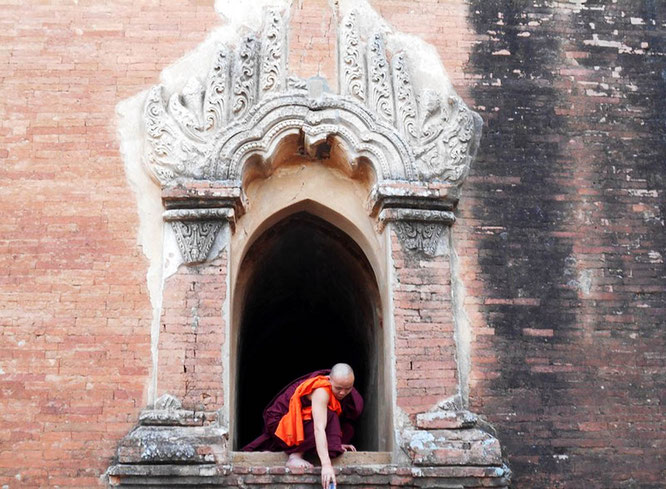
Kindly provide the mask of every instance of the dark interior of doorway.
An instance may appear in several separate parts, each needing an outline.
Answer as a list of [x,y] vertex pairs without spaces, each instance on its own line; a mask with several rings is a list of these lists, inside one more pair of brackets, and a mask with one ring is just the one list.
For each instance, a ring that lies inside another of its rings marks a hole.
[[348,362],[356,372],[356,387],[365,399],[365,411],[358,425],[354,442],[358,450],[378,450],[378,369],[380,364],[381,326],[377,282],[366,257],[357,244],[342,231],[320,218],[301,212],[284,219],[262,234],[252,246],[242,263],[241,274],[244,278],[241,321],[238,339],[236,390],[235,449],[239,449],[262,432],[262,411],[277,392],[291,381],[311,371],[330,367],[337,362]]

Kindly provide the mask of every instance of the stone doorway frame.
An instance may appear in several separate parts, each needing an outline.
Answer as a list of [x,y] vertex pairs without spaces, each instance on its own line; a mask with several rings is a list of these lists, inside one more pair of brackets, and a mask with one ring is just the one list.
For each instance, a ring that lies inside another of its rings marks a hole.
[[[235,46],[220,45],[215,49],[206,80],[193,77],[176,91],[156,86],[147,95],[143,115],[145,134],[143,163],[161,190],[163,216],[184,263],[163,296],[171,301],[162,309],[154,362],[155,373],[150,404],[140,417],[139,424],[119,445],[117,456],[107,474],[111,485],[162,484],[211,484],[215,487],[231,487],[249,479],[243,465],[235,462],[229,445],[231,372],[229,367],[230,339],[228,335],[235,239],[247,210],[249,216],[254,205],[247,190],[254,177],[274,174],[291,141],[304,159],[317,164],[330,159],[338,172],[368,184],[363,206],[369,225],[385,246],[387,297],[391,380],[396,384],[391,397],[392,442],[389,464],[373,474],[385,476],[377,485],[390,485],[393,476],[404,475],[403,487],[455,484],[459,487],[507,486],[510,473],[501,460],[499,441],[477,426],[477,417],[466,410],[467,369],[461,361],[451,294],[451,227],[462,184],[478,147],[482,121],[455,93],[447,81],[439,90],[420,77],[413,78],[419,54],[392,36],[393,51],[386,48],[387,32],[377,31],[364,38],[358,23],[369,21],[353,9],[343,16],[339,29],[338,93],[331,91],[325,80],[316,77],[305,80],[287,76],[286,12],[268,9],[260,31],[247,33]],[[281,471],[256,486],[289,484],[292,476]],[[186,307],[196,319],[189,330],[178,323]],[[347,483],[362,483],[363,470],[352,469]],[[169,357],[184,359],[184,373],[168,363]],[[224,334],[214,329],[220,316],[227,329]],[[193,363],[192,355],[207,358],[208,362]],[[423,290],[411,286],[416,275]],[[176,311],[170,320],[166,306]],[[218,301],[222,308],[205,307]]]

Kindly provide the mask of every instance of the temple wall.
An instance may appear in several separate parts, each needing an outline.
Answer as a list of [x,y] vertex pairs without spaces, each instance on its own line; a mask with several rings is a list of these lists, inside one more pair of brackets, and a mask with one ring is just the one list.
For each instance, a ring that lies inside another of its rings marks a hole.
[[[446,261],[441,254],[425,268],[401,261],[399,249],[393,259],[394,274],[403,284],[426,285],[438,274],[454,273],[441,289],[428,291],[428,303],[438,311],[420,323],[407,320],[425,291],[406,290],[396,301],[396,361],[413,363],[414,376],[396,379],[397,404],[408,414],[456,393],[456,378],[462,382],[464,400],[496,429],[517,488],[582,487],[660,487],[664,474],[666,364],[663,325],[666,300],[664,210],[665,17],[659,2],[643,0],[543,2],[510,0],[375,1],[371,4],[398,30],[420,36],[437,48],[456,90],[485,122],[479,154],[465,186],[447,247],[457,258]],[[194,404],[216,409],[229,393],[218,390],[224,336],[214,317],[194,313],[203,303],[228,305],[227,284],[217,275],[182,267],[160,268],[163,228],[140,223],[136,199],[150,205],[160,198],[140,174],[127,179],[116,134],[115,104],[157,83],[162,69],[199,45],[220,21],[210,1],[170,2],[4,3],[0,15],[0,116],[0,211],[0,487],[98,487],[120,439],[135,425],[140,410],[165,387]],[[293,27],[303,30],[290,38],[290,67],[296,74],[332,77],[331,15],[317,15],[324,2],[294,2]],[[426,345],[413,332],[428,330],[436,340]],[[224,269],[225,250],[210,267]],[[185,358],[168,358],[169,349],[181,352]],[[203,284],[205,291],[193,294],[192,283]],[[155,342],[155,329],[167,331]],[[429,370],[438,375],[420,379]]]

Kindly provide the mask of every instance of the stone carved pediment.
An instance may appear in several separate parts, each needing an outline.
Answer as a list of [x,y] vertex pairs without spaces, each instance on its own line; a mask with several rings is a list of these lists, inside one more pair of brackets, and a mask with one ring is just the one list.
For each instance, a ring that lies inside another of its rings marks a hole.
[[310,82],[289,77],[286,68],[286,29],[282,13],[271,9],[266,15],[262,31],[245,36],[237,47],[219,45],[206,80],[192,77],[179,93],[166,93],[163,87],[157,85],[150,91],[145,108],[145,123],[147,138],[145,161],[150,171],[163,186],[182,180],[240,181],[243,164],[252,153],[267,157],[278,141],[287,134],[302,133],[306,138],[321,140],[333,135],[342,141],[353,160],[363,156],[372,162],[379,182],[389,181],[444,182],[459,185],[466,176],[477,148],[480,134],[480,119],[456,94],[445,96],[429,89],[417,92],[411,80],[409,52],[388,53],[382,35],[378,32],[365,39],[361,37],[356,21],[357,14],[354,10],[342,19],[339,38],[340,64],[338,73],[340,93],[320,92]]
[[[340,22],[338,40],[339,59],[338,74],[339,93],[332,92],[320,77],[304,80],[289,76],[287,65],[287,32],[284,12],[269,8],[265,13],[262,28],[239,39],[237,46],[217,44],[206,78],[191,77],[180,90],[170,93],[159,84],[150,90],[144,110],[146,140],[144,162],[149,172],[163,188],[187,186],[194,182],[213,182],[220,186],[241,189],[245,163],[254,158],[267,163],[285,137],[297,135],[303,142],[305,151],[314,158],[319,144],[335,139],[352,171],[363,161],[369,162],[374,170],[376,187],[399,185],[459,187],[467,175],[480,138],[481,119],[452,91],[418,88],[412,81],[411,58],[419,59],[407,50],[389,53],[382,32],[372,32],[367,38],[360,34],[357,11],[350,11]],[[223,210],[218,202],[199,202],[170,201],[164,198],[167,209],[164,218],[171,223],[183,259],[189,264],[205,262],[225,218],[232,224],[242,210],[242,204]],[[405,220],[395,217],[395,207],[418,211],[420,217],[395,227],[407,249],[415,249],[428,255],[434,254],[443,227],[454,220],[450,212],[441,220],[441,206],[431,198],[415,198],[408,194],[408,202],[394,203],[382,214],[382,204],[376,209],[381,229],[384,222]]]

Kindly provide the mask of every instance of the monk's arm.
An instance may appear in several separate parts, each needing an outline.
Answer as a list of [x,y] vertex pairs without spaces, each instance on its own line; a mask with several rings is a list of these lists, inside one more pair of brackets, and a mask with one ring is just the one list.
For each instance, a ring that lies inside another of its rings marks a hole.
[[312,413],[314,428],[316,450],[320,460],[322,468],[322,482],[324,487],[328,487],[328,482],[335,482],[335,478],[328,450],[328,443],[326,434],[327,418],[327,409],[329,398],[328,392],[324,389],[316,389],[312,395]]

